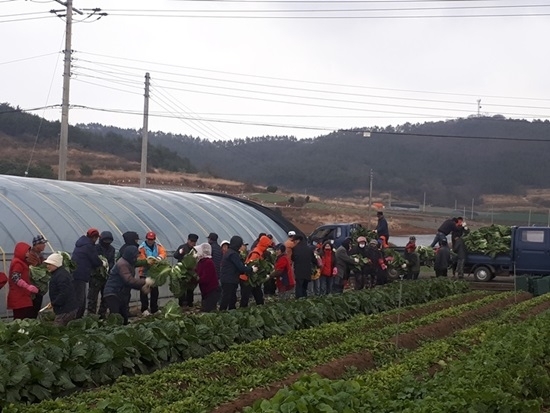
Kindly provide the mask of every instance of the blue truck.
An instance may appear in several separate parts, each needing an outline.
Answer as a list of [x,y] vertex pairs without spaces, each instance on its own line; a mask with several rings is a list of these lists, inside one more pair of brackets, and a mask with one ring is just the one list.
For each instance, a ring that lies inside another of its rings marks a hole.
[[328,224],[317,227],[308,237],[308,244],[312,245],[313,243],[318,244],[327,241],[331,241],[334,248],[338,248],[346,238],[350,238],[353,230],[362,227],[360,223],[336,223],[334,224]]
[[499,254],[493,257],[479,253],[468,253],[465,262],[465,274],[473,274],[475,280],[480,281],[491,281],[495,276],[522,275],[550,275],[550,227],[533,227],[519,226],[517,227],[512,227],[511,238],[510,253],[506,254]]

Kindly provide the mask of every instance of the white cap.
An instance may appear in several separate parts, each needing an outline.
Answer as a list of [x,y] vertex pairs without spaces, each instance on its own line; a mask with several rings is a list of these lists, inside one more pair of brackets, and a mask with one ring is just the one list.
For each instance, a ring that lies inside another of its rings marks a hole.
[[225,245],[223,244],[228,244],[229,246],[230,242],[227,240],[223,240],[220,245],[221,246]]
[[288,235],[289,237],[297,235],[296,234],[296,232],[292,230],[288,232]]
[[54,254],[49,255],[45,261],[44,262],[44,263],[53,265],[57,267],[57,268],[62,267],[63,263],[63,257],[61,254],[57,253],[52,253]]

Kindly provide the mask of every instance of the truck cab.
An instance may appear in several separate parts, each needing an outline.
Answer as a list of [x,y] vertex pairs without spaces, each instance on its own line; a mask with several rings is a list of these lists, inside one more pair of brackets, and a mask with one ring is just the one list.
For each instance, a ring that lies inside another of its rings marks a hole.
[[340,224],[328,224],[317,227],[308,237],[308,244],[312,245],[314,244],[323,243],[326,241],[331,241],[333,248],[338,248],[346,238],[350,238],[353,230],[362,227],[360,223],[342,223]]

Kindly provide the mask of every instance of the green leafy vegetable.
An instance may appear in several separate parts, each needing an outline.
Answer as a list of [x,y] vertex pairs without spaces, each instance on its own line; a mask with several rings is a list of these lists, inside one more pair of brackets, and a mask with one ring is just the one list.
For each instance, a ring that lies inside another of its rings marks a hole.
[[44,295],[48,293],[49,282],[51,278],[51,273],[49,272],[44,264],[38,266],[29,266],[30,274],[30,279],[32,284],[38,288],[41,295]]

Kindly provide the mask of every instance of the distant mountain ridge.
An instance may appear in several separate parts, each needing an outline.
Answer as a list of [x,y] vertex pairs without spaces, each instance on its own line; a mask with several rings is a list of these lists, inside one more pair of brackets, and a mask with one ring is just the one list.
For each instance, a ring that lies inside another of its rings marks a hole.
[[[550,149],[550,121],[509,120],[502,116],[480,117],[372,128],[372,138],[364,138],[362,133],[340,131],[312,139],[299,140],[290,136],[267,136],[229,141],[211,141],[190,136],[159,132],[149,132],[150,142],[163,145],[180,154],[188,157],[197,168],[217,176],[258,184],[281,186],[299,192],[314,193],[331,196],[356,194],[364,197],[368,194],[370,169],[373,169],[373,189],[375,193],[390,192],[394,198],[421,203],[425,191],[430,203],[442,205],[454,204],[455,200],[462,204],[469,204],[483,194],[520,194],[527,189],[550,187],[546,178],[550,172],[550,166],[544,158]],[[102,130],[102,125],[85,125],[98,133]],[[116,132],[137,135],[137,131],[119,130]],[[541,139],[540,143],[528,139]],[[460,140],[456,136],[467,137]]]
[[[373,190],[375,194],[390,193],[392,198],[414,203],[421,203],[425,192],[430,203],[435,205],[466,204],[484,194],[520,194],[528,188],[549,188],[550,165],[545,156],[550,148],[550,121],[506,120],[503,116],[481,117],[373,128],[371,138],[364,138],[362,133],[340,131],[312,139],[299,140],[290,136],[266,136],[228,141],[211,141],[191,136],[160,132],[149,132],[149,167],[171,170],[202,171],[215,176],[261,185],[274,185],[302,193],[318,194],[326,196],[367,196],[369,188],[369,171],[373,169]],[[76,145],[100,151],[120,154],[139,161],[141,149],[141,131],[91,123],[71,127],[69,146]],[[0,131],[15,137],[34,136],[40,117],[13,111],[9,105],[3,104],[0,108]],[[60,123],[44,121],[40,139],[56,142]],[[2,114],[9,107],[13,113]],[[463,136],[468,138],[458,139],[453,136]]]

